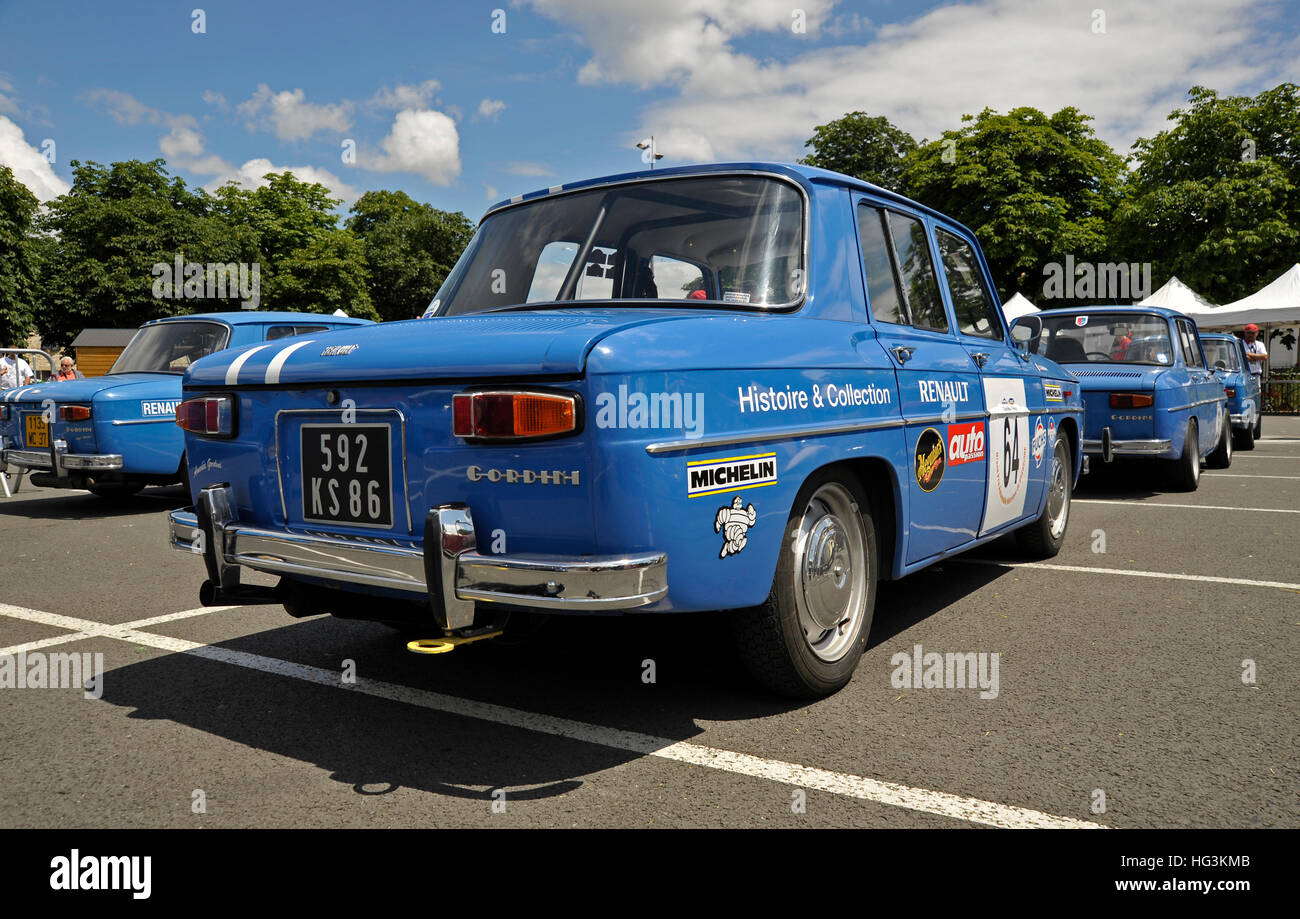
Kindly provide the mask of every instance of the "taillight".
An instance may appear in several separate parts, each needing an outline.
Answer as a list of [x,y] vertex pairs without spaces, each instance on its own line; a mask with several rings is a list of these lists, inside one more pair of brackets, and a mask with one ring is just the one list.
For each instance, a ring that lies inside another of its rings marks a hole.
[[229,437],[234,435],[234,404],[231,396],[208,396],[182,401],[176,408],[176,424],[188,432],[212,436]]
[[1228,398],[1234,398],[1236,393],[1235,388],[1231,387],[1226,387],[1225,391]]
[[63,405],[59,407],[59,416],[64,421],[85,421],[90,419],[92,415],[92,410],[90,406],[84,405]]
[[463,392],[453,396],[453,429],[456,437],[496,440],[528,439],[557,436],[574,432],[577,428],[577,401],[575,396],[526,391],[510,392]]
[[5,404],[0,404],[0,421],[7,421],[9,418],[9,406]]
[[1131,409],[1152,407],[1154,403],[1154,396],[1150,394],[1138,393],[1111,393],[1110,398],[1110,407],[1114,409]]

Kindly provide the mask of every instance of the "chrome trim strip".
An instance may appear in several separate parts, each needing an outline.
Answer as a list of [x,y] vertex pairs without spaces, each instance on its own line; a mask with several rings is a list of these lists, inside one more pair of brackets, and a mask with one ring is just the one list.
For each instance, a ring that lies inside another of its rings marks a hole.
[[903,424],[910,425],[945,423],[952,423],[974,419],[984,419],[988,417],[988,413],[982,410],[980,411],[966,412],[954,415],[949,421],[943,413],[927,416],[906,417],[902,419]]
[[1203,400],[1196,402],[1190,403],[1186,405],[1167,408],[1166,411],[1171,412],[1179,411],[1213,403],[1223,403],[1227,401],[1226,396],[1216,398]]
[[458,557],[456,577],[456,595],[461,598],[549,609],[588,610],[622,609],[647,605],[663,598],[667,594],[666,555],[661,553],[639,555],[572,559],[538,556],[494,557],[467,551]]
[[114,426],[147,424],[170,423],[175,423],[175,417],[170,418],[141,419],[127,420],[112,420],[111,423]]
[[795,439],[817,436],[856,432],[891,427],[900,427],[905,423],[900,416],[866,422],[853,422],[836,425],[819,425],[796,428],[773,429],[693,439],[654,443],[645,446],[647,454],[654,455],[697,449],[703,449],[740,444]]

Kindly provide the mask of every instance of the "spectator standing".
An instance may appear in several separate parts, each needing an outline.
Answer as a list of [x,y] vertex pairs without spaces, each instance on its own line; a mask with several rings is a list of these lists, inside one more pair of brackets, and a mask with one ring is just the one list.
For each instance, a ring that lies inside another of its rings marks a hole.
[[54,381],[64,381],[76,379],[85,379],[84,374],[79,370],[75,368],[73,359],[69,356],[64,355],[61,359],[59,372],[55,374]]
[[1264,344],[1258,340],[1258,326],[1252,323],[1246,325],[1243,332],[1245,349],[1248,362],[1249,372],[1258,378],[1262,378],[1265,363],[1267,359],[1267,350]]
[[0,356],[0,390],[29,385],[33,382],[33,373],[29,364],[24,360],[16,355],[6,355]]

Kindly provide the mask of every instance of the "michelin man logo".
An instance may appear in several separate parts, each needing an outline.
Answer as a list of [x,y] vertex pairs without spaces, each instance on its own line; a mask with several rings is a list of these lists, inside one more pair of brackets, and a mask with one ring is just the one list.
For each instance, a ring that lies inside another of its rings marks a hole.
[[715,519],[715,533],[722,532],[725,541],[718,557],[725,558],[729,555],[739,553],[747,543],[747,531],[756,521],[756,511],[753,505],[743,506],[741,496],[736,496],[730,506],[719,509]]

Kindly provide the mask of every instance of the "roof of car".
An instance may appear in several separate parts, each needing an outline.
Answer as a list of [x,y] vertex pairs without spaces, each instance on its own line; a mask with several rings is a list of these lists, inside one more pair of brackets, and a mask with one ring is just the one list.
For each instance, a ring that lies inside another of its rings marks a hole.
[[893,191],[841,173],[806,165],[775,162],[750,161],[691,165],[622,173],[556,185],[504,199],[491,206],[484,214],[485,218],[496,210],[526,201],[536,200],[550,195],[640,179],[656,179],[725,173],[751,172],[772,173],[785,176],[806,186],[813,183],[837,185],[854,188],[899,203],[970,232],[966,227],[951,217]]
[[136,333],[137,329],[133,328],[126,329],[112,328],[86,328],[81,331],[71,343],[71,347],[79,348],[88,347],[124,347]]
[[1035,315],[1046,316],[1057,312],[1068,315],[1083,314],[1089,315],[1102,313],[1113,314],[1142,315],[1157,314],[1167,318],[1194,318],[1179,311],[1157,306],[1149,306],[1134,304],[1116,304],[1112,305],[1077,307],[1055,307],[1043,309],[1040,313]]
[[198,313],[165,317],[149,321],[142,325],[150,325],[155,323],[192,320],[206,320],[222,322],[229,325],[239,325],[276,322],[314,324],[322,322],[343,325],[353,325],[368,324],[368,320],[352,317],[341,317],[317,313],[286,311],[241,310],[237,311]]

